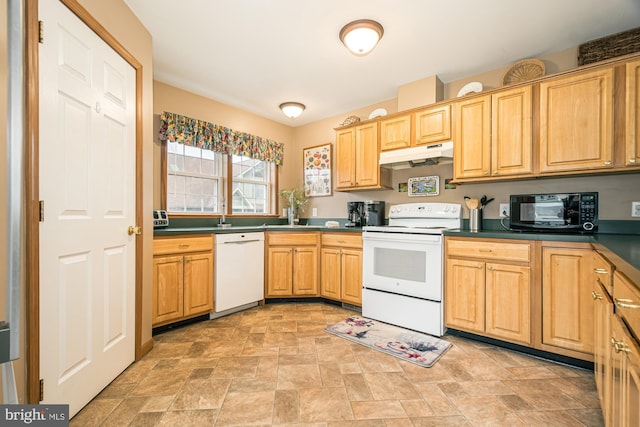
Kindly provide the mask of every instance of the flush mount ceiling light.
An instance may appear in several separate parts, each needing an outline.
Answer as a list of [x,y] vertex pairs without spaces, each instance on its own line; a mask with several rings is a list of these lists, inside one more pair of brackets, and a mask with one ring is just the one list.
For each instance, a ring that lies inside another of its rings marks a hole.
[[294,119],[298,117],[306,107],[302,104],[297,102],[287,102],[280,104],[279,107],[288,118]]
[[358,56],[363,56],[369,53],[378,43],[384,33],[383,27],[378,22],[367,19],[361,19],[349,23],[344,26],[339,33],[339,37],[343,44],[354,54]]

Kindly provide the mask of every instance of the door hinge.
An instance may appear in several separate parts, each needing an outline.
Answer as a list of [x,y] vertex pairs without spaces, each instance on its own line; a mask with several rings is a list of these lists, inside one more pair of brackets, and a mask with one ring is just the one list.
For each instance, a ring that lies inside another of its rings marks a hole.
[[41,379],[39,381],[39,401],[43,401],[44,399],[44,381],[45,380]]
[[42,20],[38,21],[38,39],[39,43],[43,43],[44,41],[44,24]]
[[40,222],[44,222],[44,200],[40,200],[39,203],[39,220]]

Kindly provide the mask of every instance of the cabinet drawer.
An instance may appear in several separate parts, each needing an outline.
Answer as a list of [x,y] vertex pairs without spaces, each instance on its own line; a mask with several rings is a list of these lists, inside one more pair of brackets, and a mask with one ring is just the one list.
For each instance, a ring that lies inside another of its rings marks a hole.
[[180,253],[192,252],[209,251],[213,249],[213,235],[208,236],[194,237],[181,237],[159,238],[155,238],[153,242],[153,254],[156,255]]
[[276,232],[268,232],[267,235],[267,240],[269,245],[286,245],[290,246],[311,245],[316,245],[318,241],[316,233],[312,233]]
[[607,291],[611,296],[613,293],[613,272],[614,268],[612,264],[603,256],[597,252],[593,250],[593,262],[594,280],[601,284]]
[[474,239],[464,240],[451,240],[447,239],[447,256],[454,256],[480,258],[490,260],[501,260],[525,262],[530,262],[530,247],[529,243],[491,242]]
[[353,248],[362,248],[362,238],[361,234],[356,233],[350,234],[333,234],[323,233],[321,239],[322,246],[352,247]]
[[614,274],[613,296],[616,308],[614,310],[624,318],[635,336],[640,336],[640,290],[623,275],[617,271]]

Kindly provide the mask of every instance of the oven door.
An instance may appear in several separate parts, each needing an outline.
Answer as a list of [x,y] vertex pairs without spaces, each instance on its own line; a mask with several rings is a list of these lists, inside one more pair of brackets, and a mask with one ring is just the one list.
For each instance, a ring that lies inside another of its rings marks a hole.
[[400,233],[368,232],[364,231],[363,236],[363,282],[364,288],[377,290],[436,301],[442,301],[442,268],[443,248],[441,235]]

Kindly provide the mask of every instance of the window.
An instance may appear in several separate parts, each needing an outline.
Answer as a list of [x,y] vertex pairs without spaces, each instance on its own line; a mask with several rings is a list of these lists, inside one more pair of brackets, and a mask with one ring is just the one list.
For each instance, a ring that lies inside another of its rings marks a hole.
[[[243,156],[227,155],[174,142],[167,141],[166,208],[168,212],[220,214],[224,208],[225,189],[231,180],[231,212],[235,214],[271,214],[273,209],[275,174],[276,167],[271,162],[258,160]],[[225,167],[230,158],[229,168]]]
[[213,213],[221,212],[219,201],[222,191],[224,179],[222,171],[222,163],[224,155],[212,151],[173,142],[167,141],[167,204],[166,209],[170,212]]
[[272,165],[268,162],[235,155],[232,158],[232,213],[269,213],[269,209],[271,173]]

